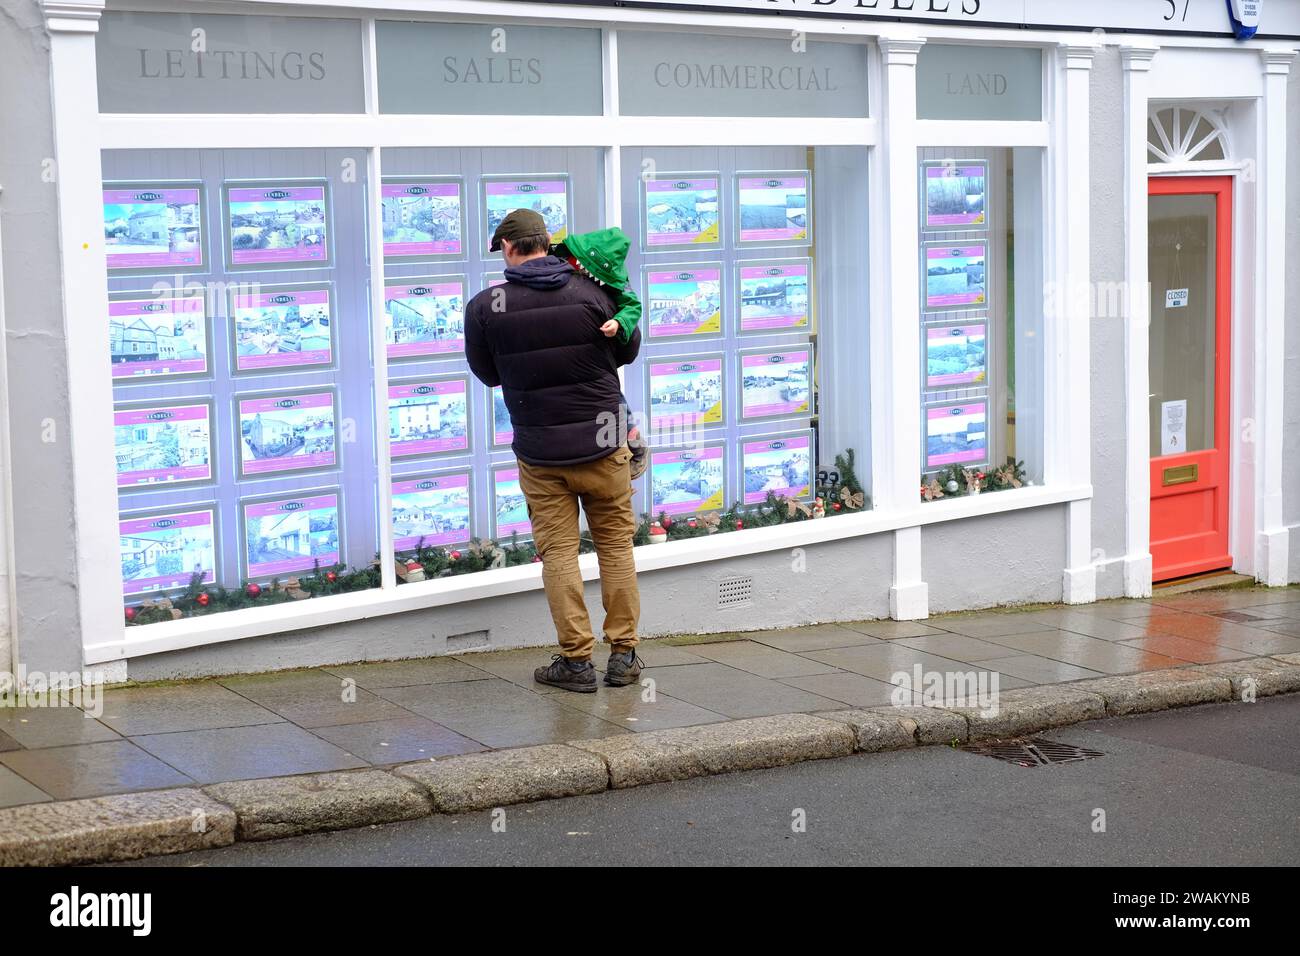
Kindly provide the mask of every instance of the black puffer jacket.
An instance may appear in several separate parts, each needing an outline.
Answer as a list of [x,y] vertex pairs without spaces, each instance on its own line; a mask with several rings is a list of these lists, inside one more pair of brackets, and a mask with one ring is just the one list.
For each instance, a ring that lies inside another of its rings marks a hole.
[[616,369],[636,359],[640,344],[639,329],[624,346],[600,333],[600,326],[614,315],[613,298],[597,284],[575,272],[568,263],[548,255],[506,270],[507,283],[479,293],[467,303],[465,321],[466,360],[476,377],[488,386],[501,385],[514,430],[513,449],[517,458],[532,465],[569,465],[601,459],[616,450],[617,444],[598,440],[603,427],[608,436],[608,422],[616,422],[623,399]]

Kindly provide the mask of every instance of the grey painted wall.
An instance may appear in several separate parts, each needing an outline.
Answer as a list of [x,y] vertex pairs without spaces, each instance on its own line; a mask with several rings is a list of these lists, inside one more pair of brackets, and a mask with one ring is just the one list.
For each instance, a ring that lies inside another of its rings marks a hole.
[[[57,224],[57,180],[46,181],[54,155],[48,38],[36,0],[0,0],[0,186],[0,226],[3,230],[3,264],[13,495],[18,658],[30,671],[77,670],[81,667],[80,626],[73,555],[77,544],[72,513],[72,474],[65,342],[60,287],[60,251]],[[87,317],[89,329],[95,329],[95,317]]]
[[[892,568],[891,534],[875,535],[803,548],[802,571],[796,571],[798,554],[788,549],[641,574],[642,635],[742,631],[887,617]],[[345,662],[431,656],[468,650],[555,645],[555,637],[544,595],[540,590],[419,611],[133,659],[127,665],[131,680],[149,680],[280,669]],[[746,608],[718,609],[718,583],[737,574],[753,577],[753,601]],[[597,635],[602,618],[598,581],[587,584],[587,603]],[[953,556],[950,552],[944,574],[970,576]],[[981,577],[986,593],[992,593],[997,582]],[[1059,597],[1060,560],[1055,569]]]
[[1284,519],[1290,528],[1289,543],[1289,581],[1300,582],[1300,271],[1294,267],[1295,258],[1300,252],[1300,65],[1293,64],[1288,83],[1287,100],[1288,133],[1287,138],[1287,184],[1286,207],[1288,261],[1293,264],[1286,276],[1285,389],[1285,429],[1283,473]]
[[1090,204],[1091,276],[1094,306],[1091,328],[1091,466],[1094,495],[1092,506],[1092,553],[1097,564],[1097,597],[1103,598],[1123,595],[1123,556],[1125,548],[1125,356],[1124,321],[1115,309],[1124,272],[1123,75],[1117,46],[1101,49],[1093,61],[1090,86]]
[[930,614],[1008,604],[1062,601],[1063,593],[1063,573],[1065,550],[1065,506],[1054,506],[1012,512],[925,527],[922,536],[923,578],[929,585]]

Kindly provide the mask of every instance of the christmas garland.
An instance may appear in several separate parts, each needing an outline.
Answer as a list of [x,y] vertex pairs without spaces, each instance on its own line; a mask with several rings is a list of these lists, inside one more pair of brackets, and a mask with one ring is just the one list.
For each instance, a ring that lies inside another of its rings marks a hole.
[[[643,516],[633,537],[634,546],[810,520],[869,508],[869,502],[856,476],[853,448],[835,458],[835,470],[818,472],[813,501],[807,504],[769,492],[762,504],[745,505],[737,501],[728,510],[674,518],[666,513]],[[343,565],[316,566],[311,573],[265,583],[247,582],[236,590],[207,584],[197,572],[186,589],[178,595],[150,600],[124,608],[127,625],[140,625],[252,607],[265,606],[380,587],[382,575],[379,557],[367,567],[352,570]],[[534,546],[513,534],[507,543],[476,539],[458,548],[419,545],[409,557],[393,559],[398,584],[465,574],[542,561]],[[580,553],[595,551],[589,533],[580,535]]]
[[1010,461],[987,471],[952,465],[931,476],[921,484],[920,494],[922,501],[933,501],[941,498],[1009,490],[1034,484],[1027,479],[1023,461]]

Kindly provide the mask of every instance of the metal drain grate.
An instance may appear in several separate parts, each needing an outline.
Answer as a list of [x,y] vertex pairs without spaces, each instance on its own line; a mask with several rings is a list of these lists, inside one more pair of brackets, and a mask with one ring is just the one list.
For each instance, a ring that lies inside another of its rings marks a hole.
[[748,576],[728,578],[718,583],[718,609],[751,605],[753,597],[753,578]]
[[966,745],[960,749],[967,752],[991,757],[1023,767],[1035,767],[1083,760],[1103,756],[1102,752],[1042,738],[1023,739]]

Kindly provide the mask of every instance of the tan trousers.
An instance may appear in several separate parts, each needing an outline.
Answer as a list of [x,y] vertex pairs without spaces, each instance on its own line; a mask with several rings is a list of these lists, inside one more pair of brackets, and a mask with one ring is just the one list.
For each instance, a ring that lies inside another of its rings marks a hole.
[[590,659],[594,643],[578,562],[579,550],[578,503],[582,504],[598,559],[604,612],[604,640],[620,652],[638,644],[637,629],[640,607],[633,555],[633,539],[637,525],[632,506],[632,492],[629,464],[632,453],[623,446],[610,455],[592,462],[567,466],[535,466],[519,461],[519,481],[527,502],[535,544],[542,559],[545,591],[564,658],[580,661]]

